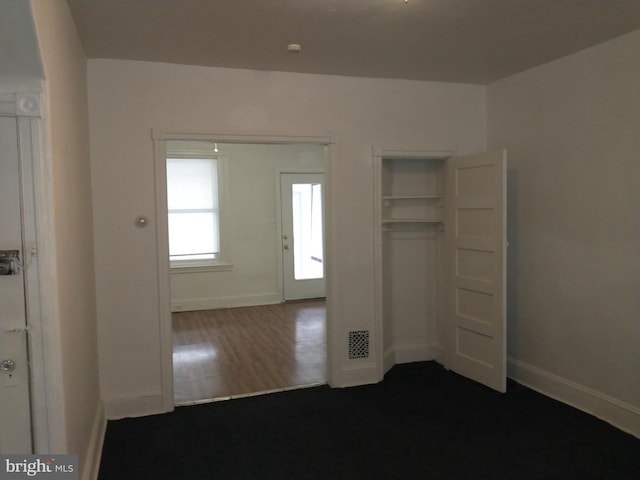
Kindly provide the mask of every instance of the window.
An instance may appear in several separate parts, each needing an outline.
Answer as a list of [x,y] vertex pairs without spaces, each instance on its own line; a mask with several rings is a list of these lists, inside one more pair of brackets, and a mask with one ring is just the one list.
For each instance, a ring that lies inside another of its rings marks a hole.
[[[222,259],[221,244],[221,217],[220,200],[222,160],[215,154],[201,152],[195,153],[176,149],[174,144],[174,149],[168,149],[167,160],[167,196],[170,264],[172,268],[179,267],[195,267],[221,264]],[[178,144],[183,142],[172,142]]]
[[292,215],[294,247],[294,280],[320,279],[324,277],[323,263],[322,186],[318,183],[293,183],[292,188]]

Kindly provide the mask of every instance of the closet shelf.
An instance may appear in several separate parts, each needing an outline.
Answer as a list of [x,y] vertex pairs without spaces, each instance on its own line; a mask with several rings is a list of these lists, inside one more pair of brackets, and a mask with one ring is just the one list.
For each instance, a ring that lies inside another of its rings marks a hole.
[[442,220],[432,219],[428,220],[422,219],[387,219],[382,221],[382,232],[433,232],[438,233],[444,231],[444,224]]
[[444,232],[444,224],[441,222],[435,222],[429,223],[424,222],[420,223],[395,223],[383,225],[382,232],[396,233],[403,232],[429,232],[434,234],[438,234]]
[[385,195],[381,198],[386,201],[391,201],[396,200],[400,201],[405,200],[428,200],[432,199],[436,200],[444,197],[441,195]]
[[395,218],[388,218],[382,220],[383,225],[386,224],[408,224],[406,223],[415,224],[440,224],[444,222],[440,219],[436,219],[414,218],[405,218],[401,219]]

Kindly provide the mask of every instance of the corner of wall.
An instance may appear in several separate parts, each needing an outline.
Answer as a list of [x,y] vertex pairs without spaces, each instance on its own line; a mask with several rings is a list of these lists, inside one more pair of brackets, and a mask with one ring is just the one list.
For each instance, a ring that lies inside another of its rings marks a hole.
[[96,480],[98,477],[102,451],[104,440],[106,434],[107,422],[104,405],[101,400],[97,406],[89,443],[87,450],[86,456],[81,462],[82,468],[80,478],[83,480]]
[[132,395],[121,395],[111,396],[104,399],[104,408],[107,420],[113,420],[131,417],[137,417],[162,413],[167,413],[164,404],[164,397],[162,392],[148,392]]

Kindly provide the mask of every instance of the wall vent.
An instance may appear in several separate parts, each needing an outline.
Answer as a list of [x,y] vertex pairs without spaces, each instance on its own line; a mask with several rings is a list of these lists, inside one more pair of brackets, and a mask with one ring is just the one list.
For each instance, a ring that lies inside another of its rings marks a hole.
[[348,335],[348,345],[349,359],[369,358],[369,330],[359,330],[357,331],[350,331]]

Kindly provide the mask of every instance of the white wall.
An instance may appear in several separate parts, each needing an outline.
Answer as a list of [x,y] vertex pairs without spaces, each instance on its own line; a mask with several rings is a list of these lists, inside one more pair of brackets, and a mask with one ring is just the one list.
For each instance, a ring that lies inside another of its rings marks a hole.
[[66,3],[61,0],[51,1],[35,0],[31,3],[46,80],[45,87],[48,100],[45,119],[48,141],[46,155],[50,164],[53,201],[50,206],[54,224],[54,244],[38,252],[40,257],[55,256],[56,272],[51,285],[40,285],[45,289],[56,293],[57,313],[43,311],[43,328],[52,330],[58,327],[60,345],[45,345],[45,356],[60,355],[60,370],[48,372],[53,376],[61,375],[56,384],[61,381],[64,411],[57,413],[50,423],[59,430],[53,436],[61,440],[61,444],[50,444],[50,453],[75,453],[79,455],[81,478],[88,478],[97,472],[102,437],[106,424],[102,407],[98,375],[96,302],[94,280],[94,249],[91,180],[89,157],[88,105],[86,71],[86,60]]
[[89,60],[90,122],[101,378],[106,405],[113,415],[137,415],[161,410],[162,381],[160,365],[161,351],[156,240],[154,228],[136,228],[133,220],[139,215],[155,216],[152,127],[171,132],[193,130],[209,133],[332,136],[336,139],[327,180],[328,232],[334,250],[330,252],[330,306],[332,347],[337,361],[331,366],[334,384],[341,385],[361,381],[375,381],[375,358],[349,362],[346,349],[347,330],[373,329],[373,197],[371,145],[412,147],[468,153],[485,149],[485,87],[465,85],[325,76],[196,67],[127,61]]
[[230,270],[209,272],[171,274],[171,298],[172,310],[179,311],[279,303],[282,299],[282,287],[280,261],[279,211],[276,199],[278,195],[276,177],[277,171],[323,171],[325,162],[324,145],[289,145],[241,144],[219,143],[220,153],[224,156],[226,201],[224,207],[228,221],[225,225],[229,243],[224,259],[234,265]]
[[488,87],[489,147],[507,147],[509,154],[509,289],[508,342],[511,375],[543,391],[605,418],[640,437],[640,134],[640,32],[636,32],[495,83]]
[[31,77],[41,79],[43,75],[43,69],[41,60],[29,2],[17,2],[10,0],[0,0],[0,32],[2,32],[0,54],[0,75],[4,76],[1,80],[6,81],[6,77],[19,76],[21,81],[24,77]]

